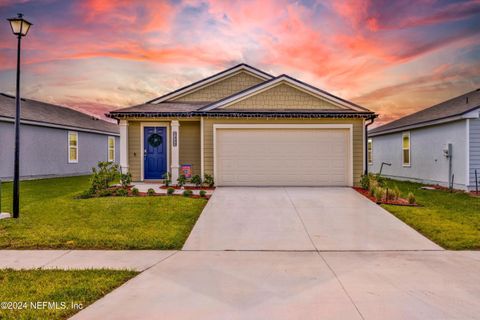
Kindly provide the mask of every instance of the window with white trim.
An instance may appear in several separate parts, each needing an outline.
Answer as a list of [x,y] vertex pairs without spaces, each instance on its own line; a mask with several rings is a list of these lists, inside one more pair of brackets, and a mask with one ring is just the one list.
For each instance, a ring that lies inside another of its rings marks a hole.
[[367,148],[368,165],[373,163],[373,143],[372,139],[368,139]]
[[410,166],[411,162],[411,150],[410,145],[411,147],[410,136],[410,132],[404,132],[402,135],[402,160],[403,166]]
[[115,160],[115,137],[111,136],[109,136],[108,139],[108,161],[110,162],[114,162]]
[[71,163],[78,163],[78,132],[70,131],[68,133],[68,162]]

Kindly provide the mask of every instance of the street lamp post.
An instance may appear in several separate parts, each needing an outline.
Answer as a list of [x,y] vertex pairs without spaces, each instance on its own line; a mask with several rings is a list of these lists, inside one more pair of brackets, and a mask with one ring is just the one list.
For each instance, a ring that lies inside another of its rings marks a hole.
[[20,62],[21,42],[21,38],[27,34],[32,24],[24,19],[23,18],[23,14],[18,13],[17,17],[8,19],[13,33],[18,37],[17,52],[17,61],[16,84],[16,103],[15,128],[15,146],[14,173],[13,196],[13,218],[19,218],[19,176],[20,178],[19,169],[20,147],[20,114],[21,110],[20,105]]

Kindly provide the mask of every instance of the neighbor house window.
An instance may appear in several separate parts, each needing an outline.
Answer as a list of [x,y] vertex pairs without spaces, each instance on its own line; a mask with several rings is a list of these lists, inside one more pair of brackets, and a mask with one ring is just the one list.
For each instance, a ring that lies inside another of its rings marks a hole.
[[114,162],[115,160],[115,137],[108,137],[108,161],[110,162]]
[[78,163],[78,133],[76,132],[69,131],[68,134],[68,155],[69,163]]
[[406,132],[402,134],[402,156],[403,166],[410,166],[411,162],[410,139],[410,132]]
[[372,139],[368,139],[367,151],[368,163],[368,164],[372,164],[373,162],[373,143]]

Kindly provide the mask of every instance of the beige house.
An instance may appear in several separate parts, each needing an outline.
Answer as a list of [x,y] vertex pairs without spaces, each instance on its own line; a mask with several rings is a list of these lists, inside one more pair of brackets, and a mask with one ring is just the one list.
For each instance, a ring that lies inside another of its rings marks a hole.
[[365,168],[365,122],[377,116],[371,111],[286,75],[274,76],[245,64],[241,64],[186,86],[143,104],[111,112],[109,116],[118,120],[120,125],[120,162],[122,169],[131,172],[134,181],[161,180],[166,172],[170,172],[175,183],[182,165],[190,165],[193,175],[212,175],[217,186],[350,186],[357,184]]

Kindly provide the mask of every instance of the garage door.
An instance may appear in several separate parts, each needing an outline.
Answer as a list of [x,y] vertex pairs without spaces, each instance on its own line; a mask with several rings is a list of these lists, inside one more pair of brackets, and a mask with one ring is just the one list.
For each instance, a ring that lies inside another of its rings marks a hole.
[[346,186],[350,184],[350,162],[349,158],[350,146],[350,133],[348,129],[289,129],[285,128],[277,129],[268,128],[262,129],[243,129],[217,128],[215,138],[215,173],[217,185],[222,186]]

